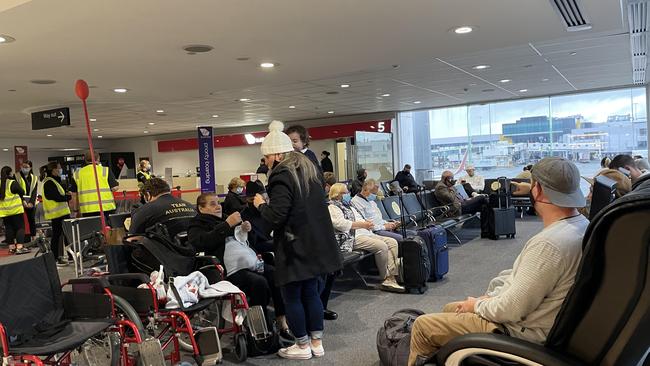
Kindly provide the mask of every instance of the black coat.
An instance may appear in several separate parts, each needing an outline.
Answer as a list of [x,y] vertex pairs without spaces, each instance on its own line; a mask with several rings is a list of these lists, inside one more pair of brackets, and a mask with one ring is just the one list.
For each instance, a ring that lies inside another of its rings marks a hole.
[[190,221],[188,229],[188,243],[198,252],[203,252],[207,255],[217,256],[221,264],[223,262],[225,247],[225,239],[229,236],[234,236],[234,228],[231,228],[224,219],[211,215],[199,213]]
[[229,191],[226,195],[222,205],[223,212],[224,218],[235,212],[239,212],[245,208],[247,204],[244,197],[234,192]]
[[333,164],[330,158],[328,157],[326,157],[321,160],[321,165],[323,172],[334,172]]
[[[272,225],[273,229],[275,256],[275,277],[277,285],[284,285],[288,283],[309,279],[320,275],[337,271],[342,267],[337,244],[323,189],[318,182],[310,182],[309,193],[306,198],[302,198],[297,185],[286,167],[279,166],[271,171],[267,190],[270,198],[270,203],[258,206],[262,217]],[[302,186],[303,193],[307,190]]]

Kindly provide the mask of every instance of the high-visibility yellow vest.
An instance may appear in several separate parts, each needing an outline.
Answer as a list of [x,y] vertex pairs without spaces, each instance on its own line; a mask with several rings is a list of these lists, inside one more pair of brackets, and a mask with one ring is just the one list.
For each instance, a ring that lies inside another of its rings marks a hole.
[[150,180],[151,178],[151,174],[150,174],[147,172],[143,171],[139,171],[139,173],[143,174],[146,180]]
[[11,192],[11,185],[16,181],[7,179],[6,183],[5,196],[4,200],[0,200],[0,218],[21,214],[24,212],[23,203],[19,195]]
[[[67,202],[59,202],[49,199],[48,200],[44,193],[42,196],[45,219],[50,220],[62,217],[70,214],[70,210]],[[50,177],[49,177],[44,180],[44,184],[48,182],[48,181],[52,181],[61,195],[65,195],[65,192],[63,188],[57,181]]]
[[[92,163],[74,172],[74,178],[76,183],[79,207],[81,214],[100,212],[99,201],[97,195],[94,174],[92,168]],[[104,212],[116,209],[113,195],[108,182],[109,171],[107,167],[103,167],[97,163],[96,168],[98,178],[100,195]]]
[[25,193],[23,197],[24,197],[25,200],[29,200],[29,199],[36,188],[38,183],[38,181],[33,173],[30,173],[31,179],[30,183],[30,187],[27,187],[26,182],[23,178],[21,174],[16,174],[16,181],[18,182]]

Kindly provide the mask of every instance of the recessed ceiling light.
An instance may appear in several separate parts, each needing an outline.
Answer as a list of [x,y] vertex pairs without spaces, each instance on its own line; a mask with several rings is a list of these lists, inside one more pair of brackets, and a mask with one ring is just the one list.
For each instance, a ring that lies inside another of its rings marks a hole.
[[275,64],[271,62],[264,62],[260,64],[260,67],[265,68],[271,68],[275,67]]
[[160,109],[155,111],[157,112],[155,113],[164,113],[164,110]]
[[475,83],[470,83],[469,86],[477,86],[477,84]]
[[454,32],[457,34],[465,34],[470,33],[473,31],[473,27],[469,26],[462,26],[454,29]]
[[220,116],[216,114],[214,114],[213,113],[212,118],[217,118]]
[[385,94],[380,95],[383,97],[388,97],[391,95],[389,93],[385,93]]
[[238,61],[246,61],[250,60],[250,57],[239,57],[235,59]]
[[549,81],[549,79],[548,78],[544,78],[540,81],[545,82]]
[[7,91],[11,92],[15,92],[18,90],[14,89],[10,89]]
[[422,102],[420,101],[414,101],[413,104],[419,104]]
[[214,47],[207,45],[188,45],[183,47],[183,51],[184,50],[189,53],[202,53],[211,51]]
[[520,89],[519,91],[520,93],[524,93],[528,91],[528,89]]
[[102,138],[104,137],[102,135],[98,135],[100,136],[96,136],[101,139]]
[[351,86],[348,84],[341,84],[340,87],[343,88],[348,88]]
[[291,105],[287,108],[293,109],[297,108],[293,105]]
[[326,113],[330,114],[334,114],[336,112],[332,111],[329,111]]
[[577,52],[573,51],[575,52],[570,52],[570,55],[573,56],[577,55]]
[[50,134],[45,135],[48,137],[52,137],[54,135]]
[[264,119],[257,119],[257,122],[264,122]]
[[89,118],[90,122],[95,122],[98,120],[95,118],[90,118],[90,120]]
[[116,88],[112,90],[115,92],[118,93],[125,93],[129,90],[125,88]]
[[30,80],[31,83],[41,85],[47,85],[56,83],[56,81],[55,80],[47,79],[36,79],[34,80]]
[[148,130],[144,130],[143,133],[147,134],[150,132]]
[[239,101],[242,102],[247,102],[251,100],[248,98],[240,98]]
[[5,35],[0,35],[0,44],[10,43],[14,41],[16,40],[12,37]]
[[498,81],[501,83],[507,83],[511,81],[510,79],[503,79]]
[[96,128],[92,131],[97,132],[100,130]]
[[154,122],[150,122],[149,121],[148,125],[152,126],[156,124]]
[[5,152],[10,150],[7,148],[3,148],[3,152],[4,150]]
[[489,65],[475,65],[477,66],[473,66],[473,69],[477,70],[481,70],[486,69],[490,67]]

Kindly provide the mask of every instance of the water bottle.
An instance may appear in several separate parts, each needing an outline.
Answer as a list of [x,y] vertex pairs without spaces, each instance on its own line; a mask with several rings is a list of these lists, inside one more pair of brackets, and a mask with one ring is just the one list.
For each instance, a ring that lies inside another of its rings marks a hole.
[[257,261],[255,265],[255,271],[259,273],[263,273],[264,271],[264,260],[263,260],[261,255],[259,253],[257,256]]

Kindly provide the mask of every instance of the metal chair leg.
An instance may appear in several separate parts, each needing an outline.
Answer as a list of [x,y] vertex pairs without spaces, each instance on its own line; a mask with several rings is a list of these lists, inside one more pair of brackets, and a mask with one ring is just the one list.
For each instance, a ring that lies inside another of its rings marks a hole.
[[[462,246],[463,243],[462,242],[456,234],[449,228],[444,229],[446,230],[448,234],[451,234],[458,243],[457,245],[453,245],[454,246]],[[453,244],[448,243],[448,245],[452,245]]]

